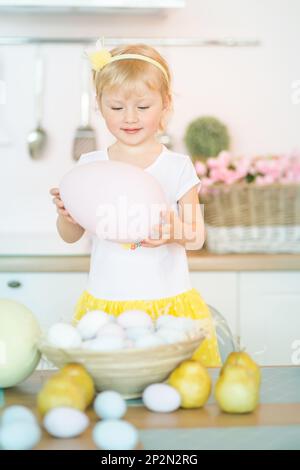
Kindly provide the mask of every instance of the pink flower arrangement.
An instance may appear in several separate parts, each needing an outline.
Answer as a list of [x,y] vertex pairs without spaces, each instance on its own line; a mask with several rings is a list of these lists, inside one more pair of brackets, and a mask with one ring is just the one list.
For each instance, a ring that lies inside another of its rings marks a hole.
[[287,184],[292,183],[300,183],[300,151],[296,150],[289,154],[275,155],[266,155],[250,157],[241,157],[235,156],[227,151],[220,152],[218,156],[214,158],[208,158],[206,162],[196,161],[195,166],[196,171],[202,183],[200,191],[203,194],[210,192],[219,185],[230,185],[243,182],[259,185],[269,185],[275,183]]

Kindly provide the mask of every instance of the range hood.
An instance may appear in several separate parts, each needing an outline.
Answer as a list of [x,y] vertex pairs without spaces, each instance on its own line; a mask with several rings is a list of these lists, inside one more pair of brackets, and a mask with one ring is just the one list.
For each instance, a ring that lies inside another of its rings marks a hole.
[[119,14],[138,14],[157,13],[165,10],[185,7],[186,0],[0,0],[0,12],[29,13],[79,13],[84,12],[88,13]]

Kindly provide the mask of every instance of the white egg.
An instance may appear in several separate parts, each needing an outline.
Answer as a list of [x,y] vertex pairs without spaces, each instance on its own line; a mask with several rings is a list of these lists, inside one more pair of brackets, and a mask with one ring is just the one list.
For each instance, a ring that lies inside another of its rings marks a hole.
[[99,393],[94,401],[94,409],[98,417],[104,419],[118,419],[122,418],[125,414],[127,410],[127,406],[126,402],[122,396],[118,392],[109,390]]
[[83,349],[96,351],[101,352],[107,352],[109,351],[120,350],[124,348],[125,343],[124,339],[119,336],[113,335],[109,335],[111,336],[101,336],[91,340],[83,342]]
[[95,311],[90,311],[83,316],[80,320],[77,325],[77,329],[80,335],[83,340],[88,340],[96,337],[98,330],[104,325],[110,323],[110,316],[105,312],[98,310],[93,310]]
[[117,322],[117,318],[116,316],[112,314],[108,314],[110,322],[112,323],[116,323]]
[[124,328],[118,324],[116,323],[109,323],[107,324],[106,324],[101,327],[100,328],[97,333],[97,337],[99,337],[109,335],[114,335],[124,338],[126,337],[126,333]]
[[150,329],[146,327],[131,327],[126,329],[126,334],[128,338],[132,340],[136,340],[139,337],[144,336],[152,332],[152,329]]
[[92,435],[94,441],[97,447],[104,450],[133,450],[136,446],[138,442],[139,437],[137,429],[130,423],[126,421],[122,420],[105,420],[97,423],[93,430]]
[[49,411],[44,417],[43,424],[48,433],[53,436],[59,438],[72,438],[78,436],[84,432],[89,425],[89,419],[85,413],[74,408],[68,407],[57,407]]
[[173,320],[171,325],[170,326],[175,329],[177,329],[181,331],[188,332],[194,329],[195,328],[195,324],[193,319],[189,318],[181,317],[174,317],[174,320]]
[[171,315],[161,315],[156,321],[156,329],[167,326],[167,325],[173,321],[175,317]]
[[47,335],[47,339],[50,344],[55,347],[60,348],[77,348],[81,346],[81,338],[79,333],[76,328],[69,324],[65,323],[57,323],[52,325],[49,330]]
[[144,405],[150,410],[156,412],[170,412],[174,411],[180,407],[181,401],[181,397],[178,391],[173,387],[167,384],[154,384],[147,386],[143,393],[142,398]]
[[35,416],[30,409],[24,406],[20,405],[14,405],[6,408],[3,412],[1,418],[1,425],[4,426],[12,422],[17,421],[24,421],[33,423],[37,423],[37,420]]
[[187,338],[186,334],[182,331],[175,329],[167,327],[164,327],[159,329],[156,333],[156,335],[165,341],[166,343],[171,344],[184,341],[188,339]]
[[166,342],[163,338],[158,336],[158,335],[149,333],[151,334],[146,335],[138,337],[135,341],[134,344],[136,348],[148,348],[160,346],[166,344]]
[[153,328],[153,323],[151,317],[145,312],[141,310],[127,310],[118,316],[117,321],[118,324],[125,328],[136,327],[146,327]]
[[124,344],[124,348],[127,349],[134,348],[135,344],[134,346],[134,341],[130,339],[126,338],[128,339],[125,339]]
[[207,320],[207,319],[193,319],[194,329],[190,331],[189,332],[189,333],[196,334],[200,332],[205,330],[209,323]]
[[0,448],[4,450],[30,450],[37,445],[41,438],[41,430],[37,423],[32,422],[24,420],[19,421],[15,420],[0,427]]
[[195,320],[191,318],[181,317],[176,317],[172,315],[163,315],[157,319],[156,324],[156,329],[164,328],[166,327],[180,330],[186,332],[191,332],[191,331],[196,329],[198,320]]

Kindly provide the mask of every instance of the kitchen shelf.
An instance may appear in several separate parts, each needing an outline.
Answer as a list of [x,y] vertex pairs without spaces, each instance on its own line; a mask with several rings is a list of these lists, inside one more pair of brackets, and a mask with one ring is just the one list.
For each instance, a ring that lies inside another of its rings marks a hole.
[[162,13],[169,9],[185,8],[185,0],[14,0],[10,1],[6,0],[0,0],[0,12],[7,13],[28,13],[47,14],[51,13],[74,14],[90,13],[97,14],[137,14],[141,15]]
[[[261,46],[261,41],[256,38],[239,38],[228,37],[213,39],[183,37],[182,38],[152,37],[124,37],[120,38],[116,37],[105,37],[105,46],[113,47],[125,44],[140,42],[156,47],[239,47],[254,47]],[[0,37],[0,45],[10,45],[14,46],[36,44],[94,44],[100,38],[88,37],[17,37]]]

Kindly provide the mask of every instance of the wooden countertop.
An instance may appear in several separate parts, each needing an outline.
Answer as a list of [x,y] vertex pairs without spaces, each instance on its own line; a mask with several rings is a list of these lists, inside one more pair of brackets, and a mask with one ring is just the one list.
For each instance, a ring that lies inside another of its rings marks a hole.
[[[254,426],[262,432],[266,426],[276,427],[281,426],[292,426],[298,433],[300,429],[300,401],[296,399],[298,395],[299,381],[299,368],[295,366],[288,367],[262,367],[262,378],[261,403],[253,413],[240,415],[234,415],[222,413],[212,397],[208,403],[201,409],[186,410],[180,409],[171,413],[155,413],[148,410],[141,404],[130,405],[124,418],[138,428],[141,436],[145,432],[156,430],[153,434],[168,430],[180,430],[178,440],[185,430],[203,431],[207,429],[218,429],[225,428],[232,431],[242,429],[252,431]],[[29,379],[19,386],[5,390],[5,405],[20,404],[27,406],[36,413],[36,395],[42,385],[54,371],[36,371]],[[68,449],[96,449],[91,437],[92,428],[97,419],[93,410],[89,409],[87,413],[91,421],[91,426],[83,435],[75,439],[54,439],[44,431],[42,439],[37,448],[41,450]],[[210,369],[209,370],[214,382],[219,371]],[[159,448],[163,449],[164,442],[161,442]],[[182,448],[178,441],[177,446],[172,448]],[[140,443],[138,449],[146,448]],[[188,447],[195,449],[202,447]],[[261,437],[260,433],[254,433]]]
[[[190,271],[296,271],[300,270],[300,254],[219,254],[211,253],[205,250],[199,251],[188,251],[188,262]],[[88,255],[0,255],[0,272],[87,272],[89,269],[90,256]]]

